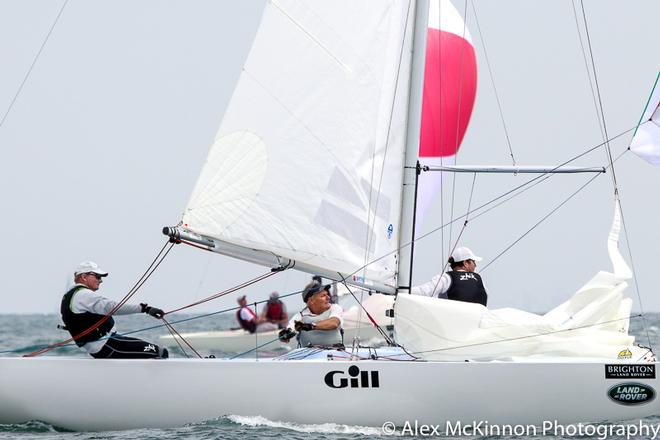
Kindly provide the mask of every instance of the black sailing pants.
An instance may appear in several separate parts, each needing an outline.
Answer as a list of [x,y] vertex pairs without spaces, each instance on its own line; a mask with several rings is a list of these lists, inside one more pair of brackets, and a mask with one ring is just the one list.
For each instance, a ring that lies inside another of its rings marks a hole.
[[133,359],[144,358],[168,358],[168,350],[140,339],[123,336],[115,333],[110,336],[104,346],[99,352],[91,354],[94,358],[100,359],[115,358]]

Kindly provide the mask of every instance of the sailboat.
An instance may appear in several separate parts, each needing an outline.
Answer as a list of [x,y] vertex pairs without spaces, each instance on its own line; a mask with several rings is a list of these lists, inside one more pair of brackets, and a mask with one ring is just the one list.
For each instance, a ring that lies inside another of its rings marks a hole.
[[[543,316],[512,310],[488,310],[478,305],[409,295],[415,208],[425,52],[429,6],[426,1],[360,2],[306,2],[279,0],[268,3],[240,79],[180,224],[163,230],[173,240],[280,270],[299,270],[386,294],[398,294],[393,312],[397,346],[379,349],[357,348],[353,350],[302,348],[272,359],[239,359],[99,360],[53,356],[30,358],[0,358],[0,423],[17,423],[35,419],[73,430],[105,430],[174,426],[211,419],[226,414],[260,415],[269,419],[305,423],[336,423],[367,426],[401,426],[411,422],[435,426],[484,420],[491,424],[539,426],[550,417],[559,424],[635,419],[660,413],[656,359],[650,349],[635,345],[628,331],[630,301],[623,295],[630,272],[617,247],[621,225],[618,202],[607,244],[613,270],[597,274],[569,300]],[[87,388],[100,377],[121,378],[122,393],[105,393],[101,411],[87,411],[99,407],[98,395]],[[243,398],[246,381],[255,389],[266,389],[274,382],[293,390],[285,396],[262,394],[258,400]],[[528,168],[515,166],[513,172],[585,172],[570,167]]]

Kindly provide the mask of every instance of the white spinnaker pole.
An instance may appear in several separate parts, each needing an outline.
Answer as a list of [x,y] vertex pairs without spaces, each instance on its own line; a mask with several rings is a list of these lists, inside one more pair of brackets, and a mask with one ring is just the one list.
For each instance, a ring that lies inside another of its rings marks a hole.
[[412,282],[412,263],[414,243],[413,239],[416,175],[416,167],[418,158],[421,121],[424,78],[424,72],[426,53],[426,41],[428,26],[429,0],[418,0],[416,4],[410,88],[406,136],[406,144],[403,180],[402,203],[399,240],[398,283],[398,289],[400,293],[408,293]]

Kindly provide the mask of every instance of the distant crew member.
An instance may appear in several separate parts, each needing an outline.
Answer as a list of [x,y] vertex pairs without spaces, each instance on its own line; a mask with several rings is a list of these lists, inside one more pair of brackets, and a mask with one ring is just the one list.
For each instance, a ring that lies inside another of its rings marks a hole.
[[279,298],[279,292],[272,292],[269,299],[263,309],[261,316],[264,322],[269,322],[277,325],[280,330],[285,327],[288,321],[288,316],[285,305]]
[[277,330],[278,328],[277,324],[271,323],[266,321],[265,318],[259,317],[256,314],[247,304],[247,300],[245,294],[237,299],[237,301],[240,307],[236,314],[236,318],[241,327],[242,328],[250,333],[270,331]]
[[[116,333],[114,319],[110,316],[103,323],[87,334],[79,336],[105,317],[119,304],[115,301],[106,298],[96,293],[100,286],[104,277],[108,276],[108,272],[101,270],[95,262],[84,262],[79,264],[74,273],[74,279],[75,285],[63,296],[61,304],[61,316],[66,328],[75,340],[76,344],[84,349],[93,357],[98,359],[107,358],[168,358],[168,353],[167,349],[140,339],[123,336]],[[119,315],[142,313],[146,313],[160,320],[164,314],[163,310],[143,304],[124,304],[113,313]]]
[[412,294],[449,299],[466,302],[478,303],[487,306],[487,293],[480,275],[474,272],[478,262],[483,259],[477,256],[468,247],[460,247],[455,249],[448,261],[451,267],[451,271],[436,276],[430,281],[422,285],[416,286],[411,289]]
[[343,323],[342,310],[339,305],[330,303],[329,293],[330,285],[323,285],[314,280],[304,288],[303,297],[306,307],[292,318],[287,327],[280,332],[280,338],[286,342],[299,331],[299,343],[302,347],[315,346],[331,347],[336,346],[343,346],[341,328]]

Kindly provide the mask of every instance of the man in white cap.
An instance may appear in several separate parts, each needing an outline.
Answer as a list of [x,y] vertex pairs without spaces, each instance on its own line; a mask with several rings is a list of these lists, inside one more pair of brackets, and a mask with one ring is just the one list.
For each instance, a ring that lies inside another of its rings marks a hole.
[[411,294],[442,298],[466,302],[478,303],[486,306],[487,302],[487,293],[480,275],[474,272],[478,263],[483,258],[476,256],[468,247],[458,247],[453,251],[451,256],[448,261],[451,267],[451,271],[437,275],[430,281],[422,285],[414,286],[411,290]]
[[[63,297],[61,304],[61,313],[63,322],[78,346],[83,347],[93,358],[168,358],[168,350],[136,338],[131,338],[117,334],[113,318],[109,317],[90,332],[86,331],[95,326],[117,307],[118,303],[96,293],[108,272],[101,269],[96,263],[90,261],[79,264],[74,273],[75,284]],[[124,304],[113,313],[119,315],[142,313],[161,319],[164,314],[163,310],[143,304]]]

